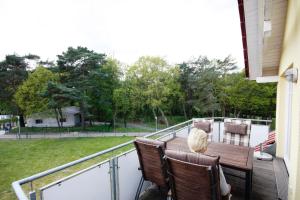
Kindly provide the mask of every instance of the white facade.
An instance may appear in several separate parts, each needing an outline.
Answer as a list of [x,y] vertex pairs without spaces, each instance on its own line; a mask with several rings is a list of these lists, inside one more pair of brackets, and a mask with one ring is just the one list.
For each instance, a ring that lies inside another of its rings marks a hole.
[[[54,114],[50,114],[46,115],[41,113],[37,113],[27,118],[29,119],[26,120],[27,124],[27,127],[58,127],[58,124]],[[80,112],[78,107],[73,106],[71,107],[66,107],[62,108],[63,118],[63,127],[71,127],[76,125],[80,123],[80,121],[79,112]]]

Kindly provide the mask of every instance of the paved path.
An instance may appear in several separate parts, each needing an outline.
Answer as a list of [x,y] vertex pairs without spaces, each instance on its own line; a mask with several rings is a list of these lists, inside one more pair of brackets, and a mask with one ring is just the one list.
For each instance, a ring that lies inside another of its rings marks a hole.
[[[74,132],[70,133],[56,133],[36,134],[31,134],[25,135],[27,134],[22,134],[21,137],[23,139],[30,139],[49,138],[67,138],[86,137],[97,137],[116,136],[128,136],[139,137],[144,136],[150,133],[151,132],[133,132],[123,133],[103,132],[95,132],[89,133],[77,132]],[[18,139],[16,135],[17,134],[0,134],[0,140],[4,140],[7,139],[9,140]]]

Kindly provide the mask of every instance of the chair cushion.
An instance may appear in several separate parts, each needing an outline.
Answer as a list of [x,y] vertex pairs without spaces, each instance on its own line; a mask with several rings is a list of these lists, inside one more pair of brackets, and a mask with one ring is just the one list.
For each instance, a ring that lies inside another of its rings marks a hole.
[[223,139],[223,143],[236,145],[243,146],[249,146],[250,142],[251,124],[251,120],[236,119],[232,119],[228,118],[224,120],[224,128]]
[[250,139],[250,135],[249,134],[245,135],[237,134],[227,132],[225,133],[224,134],[223,139],[223,143],[235,145],[242,146],[249,146]]
[[157,140],[150,139],[144,138],[136,138],[136,140],[134,141],[138,142],[151,145],[163,147],[161,148],[164,149],[166,148],[166,142]]
[[225,128],[226,132],[227,132],[235,134],[246,135],[247,133],[247,128],[248,130],[247,126],[249,125],[245,124],[238,124],[231,122],[225,122]]
[[198,119],[193,119],[193,123],[192,127],[198,128],[203,130],[204,131],[208,134],[208,142],[212,142],[213,140],[213,133],[214,119],[207,119],[202,118]]
[[191,163],[199,165],[210,166],[217,166],[219,162],[219,157],[214,156],[210,156],[202,154],[196,153],[191,153],[178,151],[170,150],[166,150],[165,153],[166,156],[170,158],[176,159],[182,161]]
[[211,129],[211,123],[207,121],[197,121],[199,122],[194,122],[194,127],[195,127],[204,131],[207,133],[210,133]]

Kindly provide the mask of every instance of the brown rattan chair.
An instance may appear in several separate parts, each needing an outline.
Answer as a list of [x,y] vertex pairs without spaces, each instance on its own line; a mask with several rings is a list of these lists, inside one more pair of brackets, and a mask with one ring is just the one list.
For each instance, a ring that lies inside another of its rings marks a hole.
[[166,163],[172,194],[172,200],[220,200],[221,198],[220,186],[219,175],[219,157],[213,157],[200,154],[192,153],[181,152],[172,150],[165,150],[165,156]]
[[144,181],[149,181],[157,185],[161,192],[163,196],[167,197],[167,195],[169,188],[167,177],[166,169],[164,165],[164,151],[166,146],[165,142],[154,140],[143,138],[137,138],[134,142],[137,152],[140,164],[140,169],[142,173],[142,177],[139,185],[137,191],[135,199],[138,199],[143,185]]

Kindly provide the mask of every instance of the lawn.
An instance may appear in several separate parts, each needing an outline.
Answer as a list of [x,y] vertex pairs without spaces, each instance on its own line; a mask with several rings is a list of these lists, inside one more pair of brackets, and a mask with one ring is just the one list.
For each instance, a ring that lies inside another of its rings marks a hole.
[[[66,163],[105,149],[130,140],[134,138],[131,137],[124,136],[122,137],[112,137],[90,138],[78,138],[56,139],[23,140],[19,141],[0,141],[0,197],[1,200],[16,199],[11,188],[11,183],[16,180],[27,177],[34,174]],[[55,174],[48,178],[44,178],[34,183],[34,187],[37,188],[44,184],[57,179],[87,166],[105,159],[112,155],[108,155],[95,159],[87,163],[82,164],[59,174]],[[114,153],[118,153],[124,149]]]

